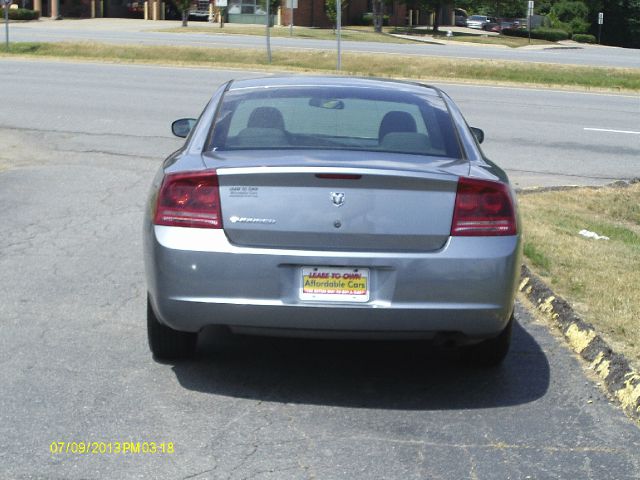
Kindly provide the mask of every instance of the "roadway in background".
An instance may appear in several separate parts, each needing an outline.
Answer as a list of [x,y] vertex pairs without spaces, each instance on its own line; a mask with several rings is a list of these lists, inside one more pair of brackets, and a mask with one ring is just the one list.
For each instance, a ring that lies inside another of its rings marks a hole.
[[[11,40],[23,42],[87,41],[119,44],[246,48],[265,48],[264,37],[237,35],[210,35],[199,33],[164,33],[158,30],[179,26],[181,22],[169,21],[158,22],[128,19],[87,19],[54,21],[48,20],[11,24]],[[583,45],[577,48],[556,47],[544,48],[537,46],[513,49],[513,48],[461,43],[451,43],[444,45],[421,43],[394,44],[385,43],[342,41],[342,49],[346,52],[368,53],[375,56],[376,52],[407,56],[414,55],[469,59],[484,59],[583,65],[610,67],[640,68],[640,50],[592,45]],[[327,40],[302,39],[293,37],[271,37],[272,49],[287,49],[336,50],[336,42]],[[191,21],[189,26],[210,27],[212,32],[225,32],[214,24]]]
[[[260,72],[219,70],[199,68],[174,68],[62,62],[1,60],[0,81],[17,86],[3,100],[0,128],[30,130],[57,134],[56,141],[61,148],[97,150],[129,156],[160,159],[180,145],[180,140],[170,134],[169,124],[178,117],[197,117],[217,86],[225,79],[267,75]],[[485,130],[486,138],[483,148],[488,156],[506,170],[517,187],[576,184],[595,185],[639,177],[640,170],[640,96],[449,84],[441,85],[460,106],[469,123]]]
[[[197,361],[155,363],[146,347],[145,286],[142,259],[142,216],[151,179],[165,155],[182,143],[168,132],[173,118],[198,115],[215,87],[231,77],[264,75],[256,72],[10,60],[0,59],[0,83],[15,86],[0,105],[0,336],[0,478],[154,478],[299,480],[304,479],[447,479],[530,478],[633,479],[640,470],[640,429],[612,404],[583,370],[581,362],[548,327],[517,306],[513,348],[502,367],[490,371],[462,365],[452,353],[431,351],[423,344],[314,341],[225,337],[222,342],[204,331]],[[571,157],[568,144],[588,141],[581,153],[603,142],[580,130],[598,118],[622,129],[633,115],[630,98],[451,85],[447,87],[472,122],[488,130],[487,150],[512,162],[511,175],[522,183],[544,185],[566,180],[588,184],[631,176],[634,145],[618,149],[612,140],[600,154],[611,164],[630,166],[614,175],[597,153],[585,161]],[[51,454],[52,442],[149,442],[173,444],[174,454]],[[577,171],[577,177],[551,173],[560,171]],[[545,117],[557,119],[543,129]]]

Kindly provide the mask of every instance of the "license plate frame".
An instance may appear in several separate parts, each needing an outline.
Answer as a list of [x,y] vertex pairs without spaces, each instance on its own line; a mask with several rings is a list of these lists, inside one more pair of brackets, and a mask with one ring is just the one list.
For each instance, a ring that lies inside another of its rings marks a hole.
[[357,303],[367,303],[370,298],[370,269],[357,267],[304,266],[299,269],[299,296],[300,300],[328,303],[342,302]]

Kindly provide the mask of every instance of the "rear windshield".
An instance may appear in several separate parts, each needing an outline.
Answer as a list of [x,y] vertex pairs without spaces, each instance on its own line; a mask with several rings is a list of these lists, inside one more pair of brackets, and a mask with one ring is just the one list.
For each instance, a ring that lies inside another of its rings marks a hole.
[[409,154],[460,158],[460,149],[450,115],[443,100],[426,89],[423,95],[395,90],[391,87],[384,89],[348,87],[294,87],[256,88],[232,90],[225,94],[216,118],[209,148],[214,151],[276,149],[332,149],[392,152]]

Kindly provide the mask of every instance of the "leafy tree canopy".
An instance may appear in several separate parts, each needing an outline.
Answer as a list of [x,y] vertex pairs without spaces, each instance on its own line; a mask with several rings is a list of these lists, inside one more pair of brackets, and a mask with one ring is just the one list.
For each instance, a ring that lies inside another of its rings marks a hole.
[[470,14],[489,15],[507,18],[518,18],[526,15],[526,0],[456,0],[455,4],[457,8],[462,8]]
[[589,11],[587,6],[582,1],[576,0],[560,0],[552,6],[549,15],[552,28],[560,28],[570,33],[586,33],[589,28],[589,23],[587,19]]
[[[325,0],[325,13],[327,17],[330,21],[333,26],[334,30],[337,28],[337,11],[336,4],[337,4],[336,0]],[[341,0],[342,18],[343,22],[345,17],[344,11],[348,6],[350,0]]]
[[[602,28],[602,43],[607,44],[635,48],[640,48],[640,0],[535,0],[534,13],[548,16],[550,22],[572,33],[591,33],[597,36],[598,32],[597,18],[599,12],[604,12],[604,24]],[[455,7],[464,9],[470,15],[477,14],[508,18],[523,18],[526,14],[527,0],[453,0]],[[399,0],[410,8],[419,8],[432,12],[438,12],[442,6],[451,3],[444,0]],[[393,0],[373,0],[381,3],[388,4]],[[433,29],[438,29],[436,24]]]

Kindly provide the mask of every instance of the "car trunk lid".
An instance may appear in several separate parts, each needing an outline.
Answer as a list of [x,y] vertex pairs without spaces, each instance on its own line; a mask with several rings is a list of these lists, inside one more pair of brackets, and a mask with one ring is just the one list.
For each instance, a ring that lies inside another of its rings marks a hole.
[[229,240],[235,245],[292,249],[342,250],[359,251],[433,251],[442,248],[449,237],[456,194],[458,176],[468,172],[468,163],[436,160],[428,167],[424,165],[407,168],[376,168],[403,165],[398,163],[365,167],[357,162],[348,166],[332,166],[307,159],[294,165],[258,166],[240,166],[232,168],[217,167],[224,229]]

